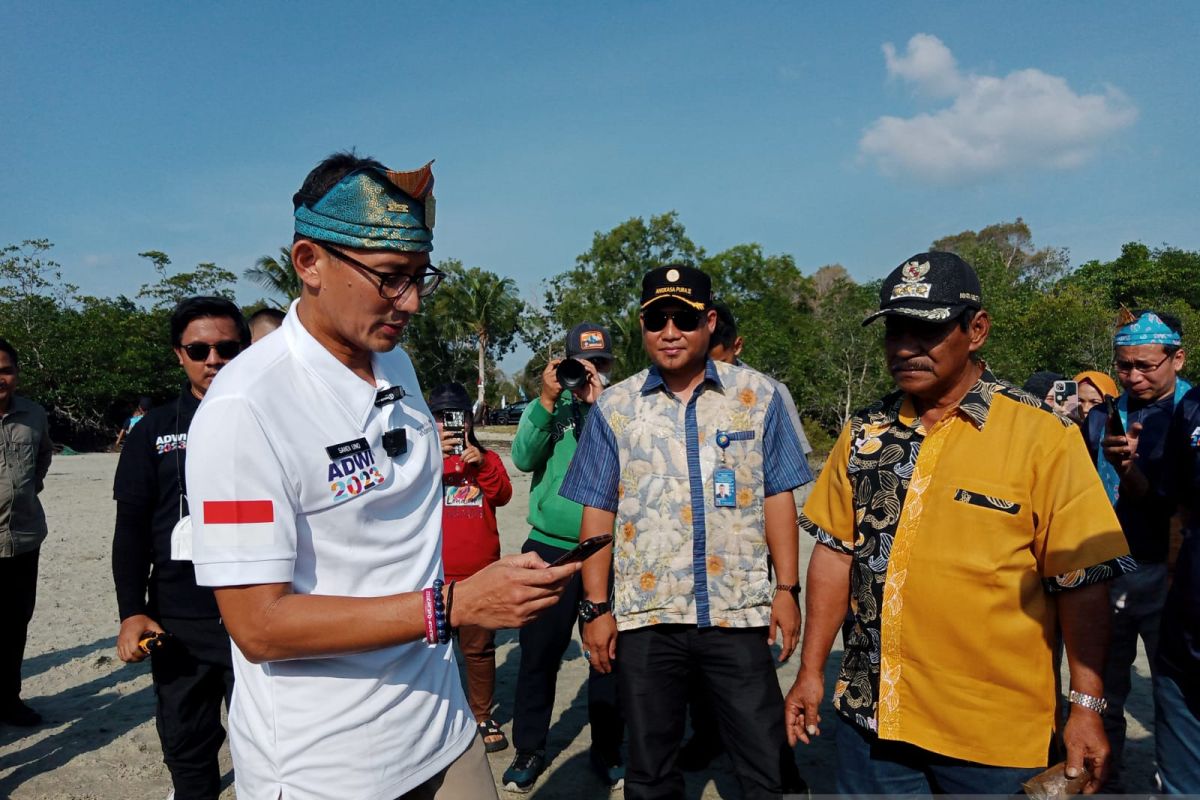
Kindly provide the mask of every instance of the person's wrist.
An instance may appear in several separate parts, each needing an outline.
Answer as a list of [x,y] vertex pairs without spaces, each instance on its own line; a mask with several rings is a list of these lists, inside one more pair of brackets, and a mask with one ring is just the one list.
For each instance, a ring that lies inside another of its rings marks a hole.
[[447,620],[450,628],[455,630],[466,624],[470,624],[468,620],[474,594],[470,586],[470,578],[460,581],[455,581],[453,601],[447,609]]
[[814,678],[823,681],[824,677],[824,664],[815,664],[807,663],[802,660],[797,672],[797,681],[803,678]]

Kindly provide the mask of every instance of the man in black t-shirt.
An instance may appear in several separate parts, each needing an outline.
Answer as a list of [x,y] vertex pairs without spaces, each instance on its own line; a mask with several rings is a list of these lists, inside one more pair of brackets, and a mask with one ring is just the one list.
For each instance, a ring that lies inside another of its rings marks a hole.
[[1156,764],[1163,792],[1167,794],[1200,794],[1200,388],[1194,388],[1185,394],[1177,404],[1167,443],[1167,461],[1171,477],[1168,499],[1171,505],[1183,511],[1182,541],[1175,559],[1171,585],[1161,619],[1160,640],[1154,674]]
[[230,644],[212,590],[196,584],[187,534],[172,534],[188,512],[184,482],[188,430],[193,416],[217,372],[249,343],[249,330],[237,306],[222,297],[193,297],[179,303],[171,317],[171,343],[188,379],[177,398],[149,412],[127,437],[113,482],[117,511],[113,548],[113,572],[121,624],[117,643],[118,655],[125,662],[141,662],[148,654],[138,644],[148,634],[165,634],[153,651],[151,666],[157,701],[157,726],[165,763],[171,773],[175,800],[215,800],[220,792],[219,749],[226,736],[219,717],[222,699],[228,704],[233,684]]

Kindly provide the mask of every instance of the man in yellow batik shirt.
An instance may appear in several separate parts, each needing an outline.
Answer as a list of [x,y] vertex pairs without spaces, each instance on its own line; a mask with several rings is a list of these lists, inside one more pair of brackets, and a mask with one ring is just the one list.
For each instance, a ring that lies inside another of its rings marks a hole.
[[1100,788],[1110,755],[1101,720],[1108,615],[1106,581],[1133,568],[1124,538],[1076,426],[1048,411],[1039,400],[997,380],[977,356],[991,329],[972,267],[954,254],[932,252],[913,256],[889,275],[881,290],[881,308],[863,323],[884,318],[886,361],[899,390],[851,416],[834,447],[799,522],[818,542],[808,568],[807,624],[802,643],[801,667],[785,702],[790,740],[806,742],[819,732],[824,667],[837,631],[845,624],[845,651],[834,692],[838,724],[837,791],[850,794],[967,793],[1007,794],[1045,767],[1056,718],[1052,648],[1060,622],[1071,674],[1071,712],[1063,734],[1069,776],[1091,771],[1085,792]]

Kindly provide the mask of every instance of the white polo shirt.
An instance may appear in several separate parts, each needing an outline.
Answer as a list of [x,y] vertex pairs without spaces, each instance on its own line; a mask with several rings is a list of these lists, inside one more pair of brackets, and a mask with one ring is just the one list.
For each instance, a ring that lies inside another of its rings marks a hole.
[[[261,340],[220,371],[188,431],[187,489],[193,524],[193,557],[198,583],[217,586],[288,582],[296,593],[367,597],[421,590],[441,575],[441,454],[438,436],[408,356],[400,350],[373,356],[374,389],[339,362],[302,327],[294,304],[278,334]],[[475,733],[450,646],[429,646],[420,641],[372,652],[252,664],[233,646],[236,680],[229,722],[239,800],[316,799],[393,800],[445,768],[468,748]],[[402,428],[407,452],[389,458],[383,447],[384,432]],[[376,407],[378,389],[402,386],[402,399]]]

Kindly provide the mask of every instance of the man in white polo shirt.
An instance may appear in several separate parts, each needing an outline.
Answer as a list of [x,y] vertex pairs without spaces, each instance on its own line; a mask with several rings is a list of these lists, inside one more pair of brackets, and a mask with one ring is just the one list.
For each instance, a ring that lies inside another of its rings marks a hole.
[[280,329],[221,373],[194,418],[187,470],[197,581],[213,586],[232,640],[237,681],[229,722],[239,800],[457,798],[495,797],[495,786],[448,646],[450,628],[467,623],[494,628],[520,626],[551,605],[578,566],[550,567],[532,554],[503,559],[457,585],[441,586],[441,454],[438,436],[408,357],[395,346],[408,320],[442,277],[430,264],[433,211],[431,170],[395,173],[372,160],[337,153],[314,169],[294,199],[296,234],[291,256],[303,290]]

